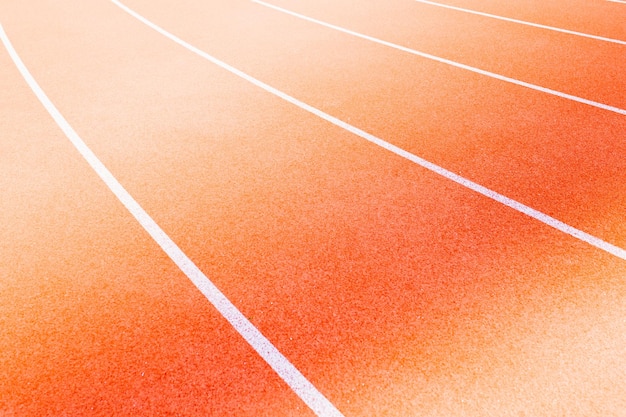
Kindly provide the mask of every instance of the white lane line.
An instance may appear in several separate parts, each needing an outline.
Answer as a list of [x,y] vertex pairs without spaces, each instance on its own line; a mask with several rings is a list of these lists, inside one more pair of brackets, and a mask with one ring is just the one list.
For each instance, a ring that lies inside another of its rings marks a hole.
[[[550,26],[530,22],[506,17],[477,11],[449,5],[425,0],[413,0],[416,2],[467,13],[500,20],[539,28],[563,33],[592,39],[624,45],[626,45],[626,41],[589,34]],[[610,1],[622,2],[623,1],[609,0]]]
[[414,163],[474,191],[509,207],[560,231],[576,238],[626,261],[626,250],[609,243],[560,221],[550,216],[487,188],[413,154],[326,113],[283,92],[214,57],[179,38],[140,15],[117,0],[110,0],[115,4],[137,19],[162,35],[201,57],[268,92],[290,103],[335,125]]
[[13,47],[0,23],[0,37],[9,54],[25,80],[42,104],[78,151],[119,200],[166,253],[220,313],[289,386],[318,416],[343,417],[341,413],[301,373],[232,303],[205,275],[132,197],[83,141],[61,114],[47,96],[30,73]]
[[274,5],[258,0],[251,0],[252,2],[301,19],[363,39],[389,47],[418,56],[472,72],[492,78],[538,91],[598,108],[623,115],[626,115],[626,110],[558,91],[491,72],[454,61],[419,51],[366,35],[338,26],[309,17]]
[[622,0],[608,0],[606,1],[617,3],[626,4],[626,1]]

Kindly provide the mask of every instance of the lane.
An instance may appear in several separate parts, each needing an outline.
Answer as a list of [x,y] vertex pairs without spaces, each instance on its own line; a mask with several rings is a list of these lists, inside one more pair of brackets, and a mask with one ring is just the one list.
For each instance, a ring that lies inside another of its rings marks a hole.
[[509,2],[505,3],[494,0],[445,0],[446,4],[507,16],[553,26],[561,27],[582,32],[620,39],[626,39],[626,28],[623,23],[625,16],[624,11],[620,9],[620,5],[606,1],[568,0],[564,1],[554,0],[541,1],[537,0],[527,0],[520,2]]
[[374,37],[339,26],[276,6],[269,3],[258,0],[254,0],[254,3],[305,21],[311,23],[352,36],[406,53],[464,70],[499,81],[509,83],[543,93],[562,98],[621,115],[626,117],[626,109],[620,108],[566,93],[510,77],[458,62],[420,51]]
[[[82,136],[165,230],[271,340],[347,415],[433,415],[536,414],[554,414],[571,409],[573,415],[615,414],[623,407],[624,341],[614,335],[626,334],[623,321],[625,305],[624,263],[563,235],[370,145],[253,87],[168,42],[104,2],[42,4],[41,15],[34,16],[20,7],[12,8],[6,27],[35,76]],[[211,39],[219,38],[221,32],[212,24],[233,17],[239,26],[268,25],[248,3],[212,3]],[[305,38],[320,32],[305,29],[294,33]],[[231,39],[230,48],[240,45],[242,34]],[[49,45],[52,33],[66,33]]]
[[128,213],[75,150],[29,89],[3,48],[0,52],[0,191],[0,327],[0,414],[13,416],[54,415],[78,416],[115,415],[313,415],[308,409],[212,307]]
[[623,58],[626,51],[624,44],[612,44],[593,39],[589,39],[501,21],[415,2],[407,5],[405,0],[397,0],[383,4],[373,1],[366,2],[346,1],[337,5],[331,2],[314,2],[306,3],[284,0],[277,2],[256,2],[261,5],[280,7],[284,13],[299,13],[301,18],[316,19],[318,24],[335,25],[335,30],[352,31],[355,36],[371,36],[371,41],[388,43],[411,49],[417,53],[433,55],[435,60],[442,59],[453,61],[452,65],[464,65],[585,99],[624,109],[626,105],[626,100],[620,92],[626,85],[620,75],[626,68]]
[[[341,414],[284,356],[241,312],[188,257],[126,190],[86,144],[58,110],[38,84],[15,50],[0,24],[0,38],[11,58],[30,88],[67,138],[114,195],[157,244],[216,309],[301,399],[319,416],[341,416]],[[622,258],[626,261],[626,254]]]
[[533,22],[487,13],[465,8],[458,7],[443,3],[426,0],[413,0],[421,3],[452,10],[459,11],[465,13],[476,15],[518,24],[535,27],[547,30],[593,39],[617,44],[626,45],[626,41],[610,38],[574,31],[568,29],[551,26],[543,25]]
[[193,17],[176,17],[176,12],[164,6],[153,11],[154,20],[166,22],[173,32],[245,71],[303,101],[428,160],[623,248],[626,244],[626,232],[623,221],[626,196],[623,189],[625,144],[620,138],[626,127],[624,117],[532,91],[498,82],[414,57],[332,31],[270,10],[239,9],[233,24],[224,24],[209,7],[188,2],[183,5],[193,10]]

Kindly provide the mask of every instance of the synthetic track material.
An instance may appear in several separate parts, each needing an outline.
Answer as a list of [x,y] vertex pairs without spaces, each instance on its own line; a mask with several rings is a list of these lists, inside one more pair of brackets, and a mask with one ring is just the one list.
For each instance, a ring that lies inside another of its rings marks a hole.
[[[556,27],[521,20],[492,14],[444,4],[425,0],[413,0],[419,3],[430,5],[443,8],[462,12],[509,22],[548,30],[587,38],[613,43],[622,45],[626,45],[626,41],[589,34]],[[612,2],[616,0],[608,0]]]
[[30,73],[13,47],[1,24],[0,25],[0,38],[15,64],[27,83],[45,108],[74,146],[102,180],[133,216],[180,269],[194,284],[220,313],[289,386],[318,416],[339,417],[344,415],[321,393],[301,373],[237,308],[189,258],[124,188],[85,143],[53,104]]
[[417,164],[450,180],[537,220],[558,230],[626,261],[626,250],[611,244],[519,202],[496,192],[424,159],[328,114],[293,97],[231,66],[186,42],[145,18],[116,0],[110,0],[115,4],[140,21],[161,34],[194,53],[272,94],[281,98],[323,119],[379,146],[393,153]]
[[623,109],[562,92],[495,73],[423,52],[419,51],[357,32],[313,18],[267,3],[257,0],[250,0],[255,3],[298,18],[307,21],[363,39],[382,45],[408,53],[478,74],[502,81],[573,101],[622,115],[626,115],[626,109]]

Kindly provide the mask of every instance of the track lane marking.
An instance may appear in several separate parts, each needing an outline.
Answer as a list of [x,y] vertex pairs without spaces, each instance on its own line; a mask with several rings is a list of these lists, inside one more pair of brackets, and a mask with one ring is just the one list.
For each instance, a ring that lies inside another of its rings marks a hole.
[[[626,41],[595,35],[555,27],[521,20],[492,14],[459,7],[435,2],[427,0],[412,0],[416,2],[434,6],[481,16],[529,26],[568,34],[588,38],[622,45],[626,45]],[[613,1],[620,2],[622,1],[611,0],[607,1]]]
[[120,8],[152,29],[188,50],[260,88],[310,113],[335,125],[424,168],[442,176],[454,182],[511,208],[549,226],[626,261],[626,250],[612,244],[567,224],[548,215],[485,187],[394,145],[297,99],[212,56],[160,27],[126,6],[117,0],[109,0]]
[[307,21],[363,39],[414,55],[482,75],[495,79],[524,87],[562,98],[619,114],[626,115],[626,109],[623,109],[573,95],[519,80],[478,68],[416,50],[386,41],[319,20],[258,0],[249,0],[252,2],[298,18]]
[[11,58],[28,85],[54,120],[81,155],[112,192],[169,257],[203,294],[219,312],[305,403],[320,417],[343,417],[342,413],[278,350],[237,308],[191,260],[161,228],[126,190],[91,150],[53,104],[31,74],[13,47],[1,24],[0,25],[0,37]]

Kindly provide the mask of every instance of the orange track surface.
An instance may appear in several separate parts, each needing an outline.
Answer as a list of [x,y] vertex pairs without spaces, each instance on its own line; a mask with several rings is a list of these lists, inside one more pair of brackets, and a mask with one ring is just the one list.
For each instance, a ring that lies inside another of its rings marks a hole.
[[[0,3],[0,21],[29,70],[66,119],[136,200],[265,336],[346,416],[621,416],[626,406],[626,262],[441,177],[295,107],[181,48],[106,1],[10,1]],[[227,323],[150,238],[87,165],[41,106],[2,48],[0,60],[0,416],[113,415],[307,416],[313,413]],[[195,46],[293,96],[426,159],[625,249],[626,245],[626,117],[436,63],[281,14],[248,1],[128,0],[125,4]],[[404,0],[324,2],[281,0],[273,4],[379,38],[529,82],[625,109],[625,47],[500,22]],[[501,2],[473,0],[448,4],[625,40],[626,5],[601,1]]]

